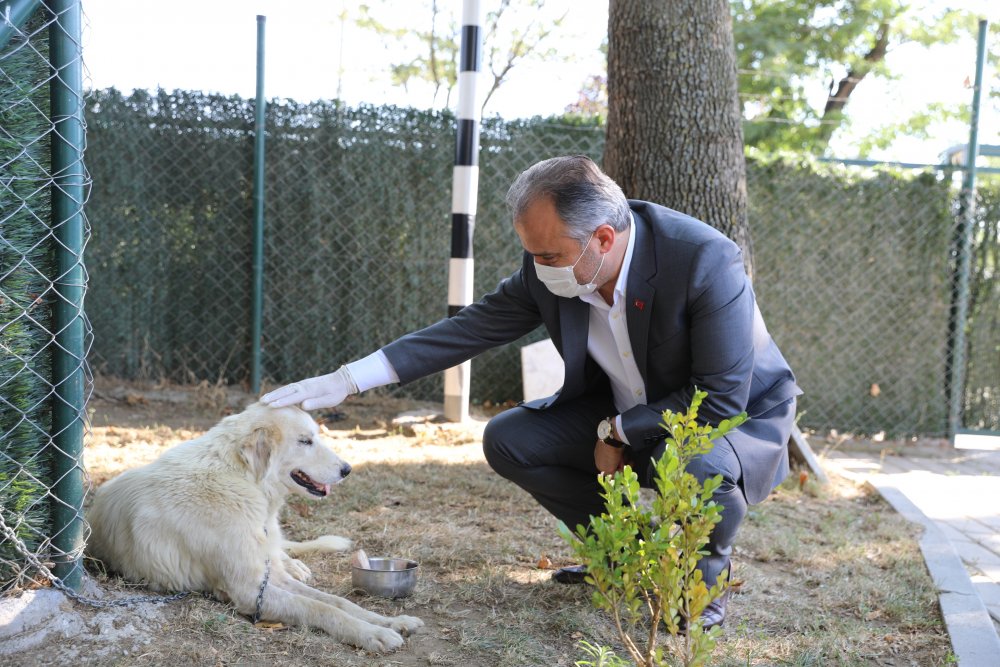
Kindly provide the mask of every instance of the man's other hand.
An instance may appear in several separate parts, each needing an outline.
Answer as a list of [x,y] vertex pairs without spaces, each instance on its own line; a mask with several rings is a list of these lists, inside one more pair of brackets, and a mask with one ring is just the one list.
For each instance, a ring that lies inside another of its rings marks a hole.
[[595,447],[594,454],[595,465],[600,472],[609,475],[613,475],[614,473],[623,469],[625,463],[624,448],[618,448],[607,445],[603,440],[597,440]]

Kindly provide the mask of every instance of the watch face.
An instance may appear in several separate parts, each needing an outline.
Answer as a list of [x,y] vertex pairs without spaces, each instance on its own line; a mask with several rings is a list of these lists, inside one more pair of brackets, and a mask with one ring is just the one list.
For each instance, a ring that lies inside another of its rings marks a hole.
[[597,434],[599,439],[604,440],[608,438],[611,434],[611,422],[607,419],[603,419],[599,424],[597,430]]

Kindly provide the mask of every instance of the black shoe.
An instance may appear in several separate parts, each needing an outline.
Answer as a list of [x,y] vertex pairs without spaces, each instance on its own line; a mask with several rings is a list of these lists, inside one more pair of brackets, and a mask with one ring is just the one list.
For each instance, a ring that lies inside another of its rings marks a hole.
[[702,625],[705,630],[723,625],[726,615],[726,610],[727,604],[732,592],[731,588],[727,587],[721,596],[710,603],[706,606],[701,615]]
[[561,568],[555,571],[552,575],[552,579],[558,583],[567,584],[578,584],[585,583],[587,573],[587,569],[585,565],[576,565]]
[[[723,625],[726,615],[726,610],[727,604],[732,592],[731,588],[727,587],[721,596],[707,605],[700,616],[702,623],[702,628],[706,630]],[[680,634],[687,634],[686,620],[682,617],[678,623]]]

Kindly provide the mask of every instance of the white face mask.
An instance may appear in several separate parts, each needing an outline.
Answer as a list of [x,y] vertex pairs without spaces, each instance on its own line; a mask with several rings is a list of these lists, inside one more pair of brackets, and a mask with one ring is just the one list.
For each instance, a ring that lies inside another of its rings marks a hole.
[[571,298],[593,293],[598,287],[594,282],[603,266],[604,254],[601,255],[601,262],[593,277],[585,284],[579,284],[574,273],[574,268],[586,252],[588,245],[594,234],[592,233],[579,257],[572,265],[563,267],[553,267],[539,264],[536,259],[534,263],[536,274],[550,292],[557,296]]

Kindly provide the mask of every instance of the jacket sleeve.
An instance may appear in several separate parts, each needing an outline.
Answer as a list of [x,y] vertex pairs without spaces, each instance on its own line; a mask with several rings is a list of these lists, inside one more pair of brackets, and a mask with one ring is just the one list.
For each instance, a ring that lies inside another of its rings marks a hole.
[[401,384],[453,367],[489,349],[512,342],[532,331],[542,323],[537,304],[524,283],[522,269],[503,280],[494,291],[475,303],[463,308],[453,316],[439,321],[421,330],[405,335],[381,349],[399,376]]

